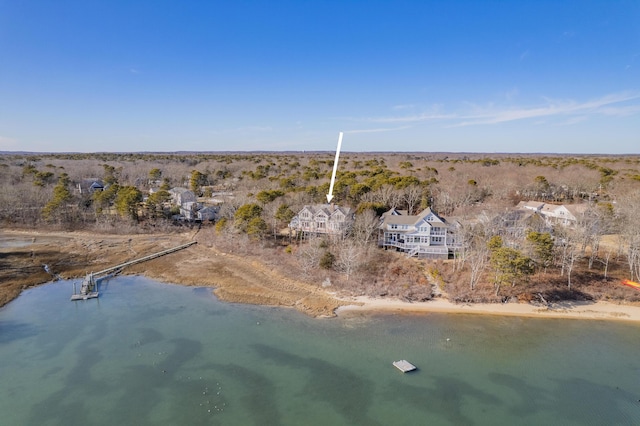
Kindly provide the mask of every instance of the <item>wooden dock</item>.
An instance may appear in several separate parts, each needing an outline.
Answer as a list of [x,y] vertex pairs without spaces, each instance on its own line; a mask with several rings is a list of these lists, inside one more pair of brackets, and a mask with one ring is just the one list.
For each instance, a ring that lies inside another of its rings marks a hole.
[[409,362],[405,360],[400,360],[398,361],[394,361],[392,364],[398,369],[404,373],[410,372],[411,371],[417,370],[417,367]]
[[71,297],[71,301],[85,300],[99,297],[98,286],[97,282],[101,275],[105,275],[111,273],[116,273],[125,267],[157,258],[189,247],[197,243],[196,241],[192,241],[192,242],[175,247],[137,259],[120,264],[94,273],[87,274],[82,283],[80,291],[76,293],[75,282],[74,285],[74,292]]

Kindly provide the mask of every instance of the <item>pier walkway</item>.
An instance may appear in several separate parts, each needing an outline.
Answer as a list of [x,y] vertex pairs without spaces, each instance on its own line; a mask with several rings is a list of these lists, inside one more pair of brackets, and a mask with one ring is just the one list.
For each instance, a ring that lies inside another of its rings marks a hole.
[[137,259],[133,260],[96,272],[89,273],[84,279],[81,286],[80,291],[76,294],[75,283],[74,284],[74,292],[71,297],[71,301],[81,300],[85,300],[98,297],[99,293],[97,287],[97,281],[105,275],[112,273],[116,273],[128,266],[155,259],[189,247],[197,243],[195,240],[191,242],[175,247]]

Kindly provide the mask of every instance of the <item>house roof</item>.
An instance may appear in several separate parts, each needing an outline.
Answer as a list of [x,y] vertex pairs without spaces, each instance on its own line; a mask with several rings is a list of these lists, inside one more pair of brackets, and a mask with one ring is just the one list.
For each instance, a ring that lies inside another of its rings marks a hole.
[[433,226],[446,226],[446,223],[444,219],[440,217],[428,207],[417,215],[408,215],[406,211],[392,209],[382,214],[382,222],[381,227],[385,227],[388,225],[415,225],[427,219],[429,215],[433,215],[437,220],[426,221]]
[[566,216],[562,211],[566,211],[576,219],[583,214],[588,208],[588,204],[551,204],[532,201],[521,201],[517,206],[517,210],[535,210],[540,212],[543,216],[548,215],[553,217]]
[[175,187],[171,189],[168,191],[175,194],[191,193],[193,192],[188,189],[183,187]]
[[309,211],[314,217],[320,213],[326,214],[326,216],[330,217],[338,212],[343,214],[347,218],[351,212],[351,207],[345,207],[337,206],[333,204],[317,204],[315,205],[305,205],[300,211],[298,215],[305,209]]
[[545,203],[541,210],[542,213],[549,213],[554,212],[563,206],[560,205],[546,204]]
[[527,209],[540,211],[539,210],[546,204],[542,202],[532,201],[520,201],[516,207],[518,209]]
[[564,205],[564,206],[573,216],[577,218],[581,215],[585,213],[588,208],[588,204],[567,204],[569,205]]

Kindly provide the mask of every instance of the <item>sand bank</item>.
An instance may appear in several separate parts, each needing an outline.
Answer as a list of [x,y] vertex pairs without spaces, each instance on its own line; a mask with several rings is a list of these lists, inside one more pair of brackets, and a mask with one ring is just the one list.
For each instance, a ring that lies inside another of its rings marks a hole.
[[431,312],[473,314],[534,317],[539,318],[563,318],[609,320],[640,322],[640,306],[624,305],[606,302],[572,302],[554,303],[547,307],[540,305],[535,305],[523,303],[485,304],[480,303],[470,304],[456,304],[440,298],[425,302],[410,303],[391,299],[378,299],[362,296],[342,300],[351,302],[347,305],[339,307],[336,311],[337,315],[343,315],[354,312],[381,312],[416,313],[427,313]]

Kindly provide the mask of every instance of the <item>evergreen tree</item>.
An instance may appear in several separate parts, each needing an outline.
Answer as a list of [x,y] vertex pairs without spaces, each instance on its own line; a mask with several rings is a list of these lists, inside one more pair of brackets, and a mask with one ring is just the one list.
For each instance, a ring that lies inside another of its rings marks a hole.
[[138,208],[143,199],[142,194],[135,186],[125,186],[120,188],[114,201],[116,209],[121,216],[127,216],[134,220],[138,220]]
[[59,178],[58,182],[54,188],[52,198],[45,206],[42,213],[44,218],[47,220],[61,219],[61,216],[64,212],[63,207],[74,198],[68,188],[70,180],[66,173],[62,173]]

